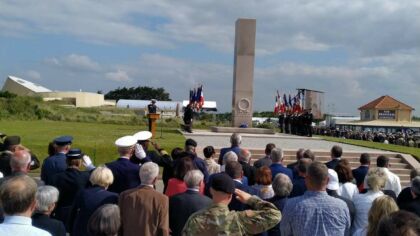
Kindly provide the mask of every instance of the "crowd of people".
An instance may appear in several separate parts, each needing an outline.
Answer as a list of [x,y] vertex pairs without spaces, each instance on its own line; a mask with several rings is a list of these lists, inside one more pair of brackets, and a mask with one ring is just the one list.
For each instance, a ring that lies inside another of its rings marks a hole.
[[323,135],[336,137],[350,139],[361,140],[388,144],[392,144],[412,147],[416,147],[420,148],[420,136],[413,131],[408,129],[408,130],[393,132],[369,131],[368,130],[364,131],[358,131],[349,129],[331,128],[324,128],[316,127],[314,129],[314,133],[319,135]]
[[[387,156],[378,156],[375,163],[371,163],[371,157],[366,152],[360,156],[360,166],[352,171],[349,161],[342,157],[343,151],[339,145],[331,148],[331,160],[326,163],[320,163],[312,150],[298,149],[295,162],[285,166],[283,150],[272,143],[266,144],[265,155],[253,163],[251,151],[241,147],[242,139],[241,134],[232,134],[229,146],[221,149],[218,155],[214,147],[208,146],[203,149],[204,158],[198,156],[197,143],[194,139],[186,139],[184,147],[175,148],[169,153],[158,144],[151,141],[151,132],[141,131],[135,134],[122,137],[115,141],[117,160],[96,167],[81,149],[72,148],[73,140],[71,136],[56,137],[49,146],[49,156],[42,163],[41,178],[30,177],[29,173],[34,164],[33,155],[15,136],[6,137],[6,155],[1,155],[0,170],[6,170],[0,180],[0,235],[38,235],[42,236],[87,235],[129,235],[284,235],[369,235],[420,235],[420,169],[413,169],[410,174],[411,182],[410,187],[402,189],[399,177],[389,169],[390,161]],[[163,191],[158,188],[160,177],[163,183]]]

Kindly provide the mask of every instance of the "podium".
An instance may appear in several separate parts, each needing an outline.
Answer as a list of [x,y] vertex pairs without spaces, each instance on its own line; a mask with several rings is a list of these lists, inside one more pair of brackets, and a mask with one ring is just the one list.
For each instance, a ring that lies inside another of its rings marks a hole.
[[160,114],[154,113],[150,113],[147,115],[149,122],[149,130],[152,134],[152,137],[155,137],[156,127],[156,120],[160,118]]

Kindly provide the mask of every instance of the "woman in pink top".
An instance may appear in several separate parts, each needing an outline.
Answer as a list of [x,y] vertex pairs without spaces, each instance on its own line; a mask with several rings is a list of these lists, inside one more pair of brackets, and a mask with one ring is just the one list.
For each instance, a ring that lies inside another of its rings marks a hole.
[[[188,157],[183,157],[176,162],[174,167],[174,178],[169,179],[167,188],[164,194],[170,197],[177,194],[185,192],[187,189],[187,187],[183,179],[186,173],[191,170],[197,169],[194,164],[191,158],[187,156]],[[202,195],[204,192],[204,183],[202,182],[200,186],[200,189],[199,191]]]

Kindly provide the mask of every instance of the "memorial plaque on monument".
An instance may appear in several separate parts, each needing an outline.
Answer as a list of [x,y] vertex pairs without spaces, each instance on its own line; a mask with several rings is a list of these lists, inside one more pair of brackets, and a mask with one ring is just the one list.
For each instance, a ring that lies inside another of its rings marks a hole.
[[232,109],[232,126],[237,127],[244,125],[251,127],[252,125],[253,103],[253,81],[254,67],[255,47],[256,25],[256,19],[237,19],[235,27],[235,40],[233,86]]

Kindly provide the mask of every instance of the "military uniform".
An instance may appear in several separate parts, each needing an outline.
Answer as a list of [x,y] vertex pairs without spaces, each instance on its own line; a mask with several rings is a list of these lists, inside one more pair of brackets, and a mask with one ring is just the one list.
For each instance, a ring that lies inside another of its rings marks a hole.
[[[60,152],[45,159],[42,166],[41,171],[41,180],[45,182],[46,185],[51,185],[52,177],[53,176],[58,173],[63,172],[67,169],[66,158],[66,153],[62,153]],[[54,143],[59,146],[71,145],[73,138],[70,136],[61,136],[54,139]]]
[[185,109],[183,119],[185,125],[185,129],[186,131],[191,133],[192,132],[192,128],[193,112],[193,108],[192,110],[191,105],[187,105],[187,107]]
[[47,185],[51,185],[52,177],[53,176],[58,173],[64,172],[67,168],[66,159],[66,155],[63,153],[58,153],[52,156],[51,156],[44,160],[41,171],[41,180],[43,180]]
[[[71,166],[63,172],[57,174],[52,177],[50,185],[54,186],[58,189],[60,193],[56,208],[53,215],[57,219],[61,221],[66,224],[68,223],[71,208],[78,192],[88,186],[90,174],[88,171],[80,171],[77,166]],[[80,149],[71,149],[66,155],[66,159],[81,159],[84,155]],[[66,225],[67,230],[69,230],[69,225]]]
[[222,235],[251,235],[263,232],[275,226],[281,220],[281,214],[273,204],[262,200],[254,196],[249,199],[247,203],[253,210],[239,211],[241,212],[229,211],[227,205],[221,204],[214,204],[207,208],[192,215],[189,219],[184,227],[182,235],[186,236],[195,235],[205,236]]

